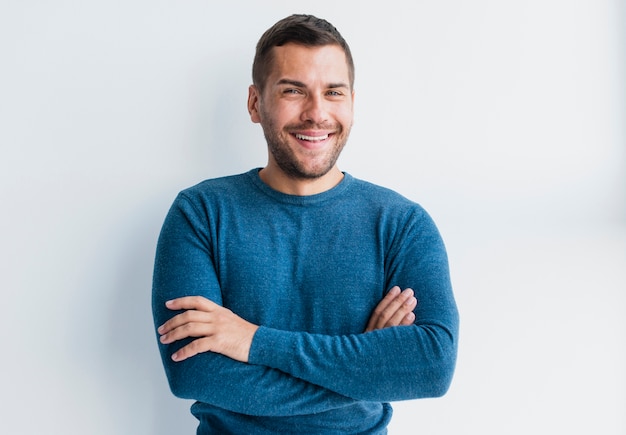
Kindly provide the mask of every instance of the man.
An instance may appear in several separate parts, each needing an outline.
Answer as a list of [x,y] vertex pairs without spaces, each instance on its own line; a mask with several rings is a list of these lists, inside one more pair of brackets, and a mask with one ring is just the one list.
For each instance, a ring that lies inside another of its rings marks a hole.
[[158,241],[153,290],[153,310],[161,354],[171,389],[176,396],[196,400],[191,412],[199,419],[198,434],[353,433],[384,434],[392,413],[389,401],[439,396],[447,392],[454,370],[457,345],[458,317],[450,282],[445,249],[434,223],[420,206],[391,191],[356,179],[338,169],[337,159],[348,138],[353,121],[354,67],[348,44],[330,23],[312,16],[293,15],[278,22],[263,35],[258,44],[253,67],[253,84],[249,89],[248,108],[252,121],[262,126],[268,147],[268,165],[239,175],[208,180],[180,193],[168,214]]

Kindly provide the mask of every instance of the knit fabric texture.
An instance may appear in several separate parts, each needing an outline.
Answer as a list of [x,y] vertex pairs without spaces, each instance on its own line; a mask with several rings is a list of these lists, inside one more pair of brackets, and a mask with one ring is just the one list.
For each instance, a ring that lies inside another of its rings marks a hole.
[[[243,174],[208,180],[179,193],[168,213],[158,240],[154,274],[152,303],[155,327],[177,314],[165,308],[165,301],[186,295],[201,295],[228,308],[245,319],[260,326],[253,339],[248,364],[209,351],[180,362],[172,362],[170,355],[190,340],[159,346],[171,390],[179,397],[196,400],[191,412],[199,419],[198,434],[351,433],[384,434],[392,414],[391,401],[440,396],[447,391],[453,375],[457,352],[458,314],[451,286],[445,247],[436,226],[421,206],[390,190],[346,175],[332,190],[309,196],[296,196],[280,193],[264,184],[255,169]],[[364,332],[373,310],[391,287],[412,288],[418,301],[414,324]]]

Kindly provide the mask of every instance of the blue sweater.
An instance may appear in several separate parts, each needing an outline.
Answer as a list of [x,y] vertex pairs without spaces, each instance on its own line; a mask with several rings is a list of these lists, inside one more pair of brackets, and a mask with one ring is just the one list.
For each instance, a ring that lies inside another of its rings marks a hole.
[[[188,341],[159,346],[170,387],[176,396],[196,400],[191,412],[200,420],[198,434],[353,433],[384,434],[392,413],[390,401],[440,396],[447,391],[453,374],[457,349],[458,315],[450,283],[446,252],[438,231],[428,214],[418,205],[392,191],[345,175],[341,183],[329,191],[310,196],[290,196],[273,190],[260,180],[257,169],[244,174],[209,180],[181,192],[168,212],[158,241],[153,284],[153,315],[157,327],[175,314],[165,308],[164,301],[186,295],[201,295],[227,307],[247,320],[261,326],[254,336],[248,363],[238,362],[219,354],[207,352],[175,364],[169,356]],[[418,301],[414,325],[387,328],[364,333],[371,312],[385,294],[394,285],[413,288]]]

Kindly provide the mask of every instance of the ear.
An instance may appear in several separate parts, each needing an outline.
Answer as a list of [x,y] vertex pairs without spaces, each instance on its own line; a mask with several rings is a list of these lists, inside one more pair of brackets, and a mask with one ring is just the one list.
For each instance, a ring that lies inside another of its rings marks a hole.
[[258,88],[254,85],[249,85],[248,103],[247,101],[248,107],[248,111],[250,115],[252,123],[259,123],[261,122],[259,106],[260,102],[260,94]]

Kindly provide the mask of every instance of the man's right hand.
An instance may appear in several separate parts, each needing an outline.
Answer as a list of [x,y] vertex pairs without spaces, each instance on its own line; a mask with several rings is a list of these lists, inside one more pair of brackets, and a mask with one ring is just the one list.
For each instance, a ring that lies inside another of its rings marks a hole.
[[411,325],[415,319],[415,315],[413,311],[417,305],[417,301],[415,297],[412,289],[408,288],[403,291],[398,286],[394,286],[375,308],[370,318],[365,331],[366,332],[393,326]]

